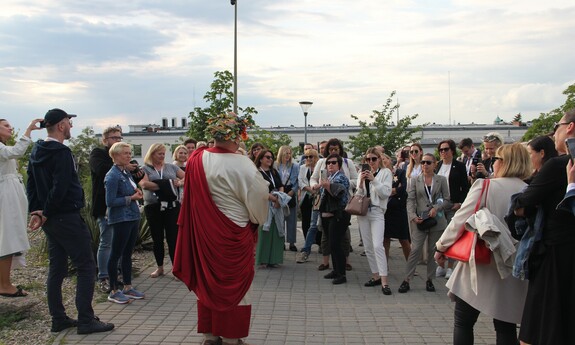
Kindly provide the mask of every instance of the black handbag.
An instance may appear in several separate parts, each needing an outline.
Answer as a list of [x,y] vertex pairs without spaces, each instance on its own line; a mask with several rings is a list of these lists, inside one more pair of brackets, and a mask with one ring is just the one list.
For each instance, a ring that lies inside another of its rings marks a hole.
[[424,219],[422,223],[417,224],[417,228],[422,231],[424,231],[428,230],[436,225],[437,225],[437,220],[434,218],[431,217]]

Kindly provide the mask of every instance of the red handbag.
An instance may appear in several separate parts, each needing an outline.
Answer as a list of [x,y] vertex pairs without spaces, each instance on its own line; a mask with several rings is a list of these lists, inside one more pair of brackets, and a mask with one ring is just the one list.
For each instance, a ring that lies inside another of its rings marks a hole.
[[[462,224],[463,232],[460,238],[458,238],[456,242],[445,251],[444,256],[463,262],[469,262],[473,247],[475,244],[475,251],[474,255],[476,264],[489,264],[491,260],[491,250],[486,246],[484,241],[478,237],[477,232],[465,230],[465,224]],[[474,212],[475,213],[480,209],[481,201],[484,195],[487,196],[487,192],[489,187],[490,180],[485,178],[482,188],[480,196],[476,204]]]

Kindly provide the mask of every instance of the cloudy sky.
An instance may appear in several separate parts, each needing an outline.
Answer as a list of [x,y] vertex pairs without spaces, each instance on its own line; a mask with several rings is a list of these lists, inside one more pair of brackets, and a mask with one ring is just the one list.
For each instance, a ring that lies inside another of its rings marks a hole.
[[[373,109],[380,109],[392,90],[396,90],[401,115],[419,113],[419,122],[449,123],[450,113],[452,123],[491,123],[497,115],[508,121],[520,111],[526,121],[561,105],[565,99],[561,92],[574,81],[575,3],[571,0],[429,0],[425,1],[383,0],[238,0],[238,97],[240,106],[254,106],[259,112],[255,122],[264,127],[274,125],[303,125],[303,115],[298,103],[302,100],[314,101],[308,117],[309,124],[354,124],[350,113],[366,119]],[[16,128],[24,129],[31,118],[41,117],[49,108],[58,107],[80,116],[74,121],[76,133],[85,126],[93,126],[97,132],[109,125],[160,123],[162,117],[184,117],[196,106],[204,106],[203,99],[216,71],[233,70],[233,7],[228,0],[136,0],[123,2],[107,0],[84,1],[62,0],[2,0],[0,19],[0,118],[7,117]]]

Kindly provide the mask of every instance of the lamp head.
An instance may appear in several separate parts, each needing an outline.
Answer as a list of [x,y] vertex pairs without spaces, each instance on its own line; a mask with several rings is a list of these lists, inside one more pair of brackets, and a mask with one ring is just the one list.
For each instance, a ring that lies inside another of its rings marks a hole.
[[307,115],[307,113],[308,109],[312,106],[313,102],[307,101],[300,101],[299,103],[301,107],[303,112]]

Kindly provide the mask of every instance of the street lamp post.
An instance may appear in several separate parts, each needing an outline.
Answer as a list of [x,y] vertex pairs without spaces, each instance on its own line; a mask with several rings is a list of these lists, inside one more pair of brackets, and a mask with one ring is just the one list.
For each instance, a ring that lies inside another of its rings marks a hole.
[[308,143],[307,140],[307,121],[308,109],[312,106],[313,102],[307,101],[300,101],[299,103],[301,107],[304,114],[304,145]]
[[234,104],[233,109],[234,113],[238,114],[237,97],[237,42],[237,1],[235,0],[229,0],[231,1],[231,5],[234,6],[234,92]]

